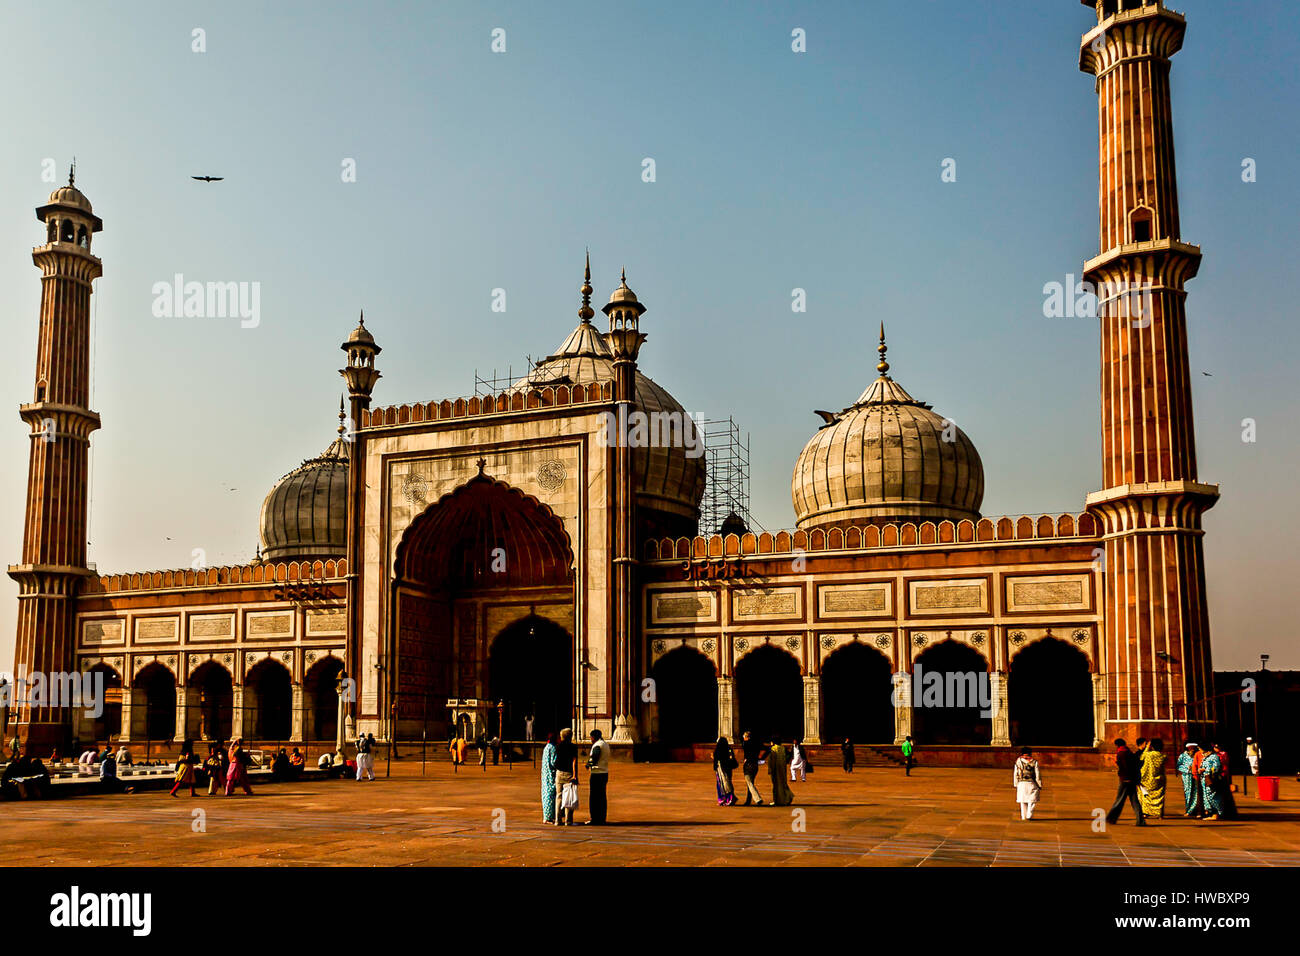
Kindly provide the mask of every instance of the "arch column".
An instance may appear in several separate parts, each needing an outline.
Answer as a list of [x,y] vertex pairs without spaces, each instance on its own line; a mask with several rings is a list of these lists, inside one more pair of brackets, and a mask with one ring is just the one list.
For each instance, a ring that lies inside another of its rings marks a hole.
[[292,695],[291,728],[290,737],[296,741],[304,741],[304,715],[303,711],[304,691],[302,682],[295,682],[291,685]]
[[1007,747],[1011,745],[1009,731],[1008,674],[1002,671],[991,671],[988,675],[990,685],[991,733],[990,745]]
[[244,733],[244,687],[242,683],[232,684],[232,720],[231,735],[232,739],[242,737]]
[[820,728],[821,694],[820,678],[816,676],[803,676],[804,723],[804,743],[820,744]]
[[188,715],[192,691],[184,685],[179,685],[176,690],[176,708],[175,731],[173,737],[173,742],[182,742],[188,738]]
[[717,677],[718,722],[718,736],[724,736],[733,741],[736,735],[735,724],[734,699],[734,681],[732,677],[721,677]]
[[1105,675],[1094,671],[1091,675],[1094,715],[1094,747],[1102,747],[1105,743],[1106,722],[1107,712],[1106,685]]
[[123,742],[131,742],[132,738],[133,708],[135,690],[124,678],[122,684],[121,718],[119,732],[119,739]]
[[912,728],[912,675],[906,671],[899,671],[892,675],[893,692],[892,697],[894,708],[895,732],[895,744],[901,745],[907,736],[911,736]]

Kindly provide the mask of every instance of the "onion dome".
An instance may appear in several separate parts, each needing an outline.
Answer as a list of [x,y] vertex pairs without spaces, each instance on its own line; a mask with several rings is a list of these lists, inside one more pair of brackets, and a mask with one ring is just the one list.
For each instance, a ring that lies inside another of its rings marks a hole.
[[305,461],[277,482],[265,499],[261,511],[260,526],[262,559],[268,561],[320,560],[345,557],[346,547],[347,496],[350,443],[344,439],[344,413],[340,404],[338,436],[320,455]]
[[972,442],[954,423],[933,411],[930,405],[915,399],[890,376],[881,324],[879,376],[853,404],[839,413],[819,412],[827,422],[801,451],[792,476],[792,497],[798,528],[806,529],[886,522],[978,518],[984,490],[983,464]]
[[[705,482],[705,460],[703,454],[691,458],[683,445],[675,443],[632,448],[632,460],[639,506],[693,520],[697,519]],[[513,383],[512,390],[533,390],[551,386],[614,382],[614,353],[605,335],[592,324],[590,269],[588,260],[582,288],[583,303],[579,313],[580,322],[554,353],[537,362],[529,375]],[[635,381],[635,409],[649,415],[657,413],[678,413],[682,422],[689,421],[689,415],[672,395],[638,369]],[[645,311],[624,279],[610,300],[632,305],[640,311]],[[703,438],[699,437],[701,451]]]

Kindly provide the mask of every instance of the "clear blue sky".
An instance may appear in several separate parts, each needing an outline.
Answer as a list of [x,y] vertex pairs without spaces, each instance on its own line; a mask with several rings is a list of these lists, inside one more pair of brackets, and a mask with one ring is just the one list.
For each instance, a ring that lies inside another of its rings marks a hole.
[[[15,406],[31,399],[40,284],[28,252],[43,236],[32,212],[53,186],[41,181],[42,161],[78,159],[78,181],[106,223],[94,249],[106,264],[95,298],[94,405],[105,425],[94,437],[90,558],[104,571],[188,566],[197,547],[215,564],[251,558],[261,501],[274,480],[332,440],[341,381],[339,344],[363,306],[383,351],[377,403],[469,395],[474,373],[548,353],[575,324],[583,249],[590,245],[597,299],[605,301],[622,266],[648,308],[642,366],[693,412],[736,417],[751,432],[754,516],[767,528],[791,527],[790,466],[819,421],[811,409],[847,406],[874,375],[876,325],[886,321],[895,377],[969,433],[986,463],[985,514],[1075,511],[1100,483],[1096,323],[1042,317],[1043,290],[1096,253],[1096,107],[1091,78],[1077,71],[1077,41],[1092,14],[1073,0],[858,2],[849,3],[9,4],[0,27],[0,79],[7,94],[0,165],[0,409],[0,539],[7,562],[19,559],[27,443]],[[1205,521],[1216,666],[1250,666],[1267,650],[1276,666],[1300,667],[1292,609],[1297,573],[1296,211],[1300,206],[1297,56],[1300,4],[1180,1],[1190,26],[1173,81],[1184,239],[1203,244],[1203,271],[1188,289],[1201,479],[1222,484],[1222,500]],[[234,319],[155,319],[150,287],[180,272],[189,279],[261,282],[261,326],[242,330]],[[15,585],[0,583],[0,662],[12,661]],[[807,289],[808,313],[791,314],[792,288]],[[1258,161],[1258,182],[1241,182],[1242,158]],[[1258,442],[1240,441],[1244,417],[1258,420]],[[507,312],[491,312],[492,289],[507,290]],[[940,163],[956,159],[957,182],[940,182]],[[807,31],[807,53],[791,52],[793,28]],[[357,160],[357,183],[341,182],[343,159]],[[643,158],[656,160],[657,182],[641,182]],[[495,27],[506,30],[506,53],[490,52]],[[191,52],[193,29],[206,30],[206,53]],[[220,184],[195,183],[190,174],[225,175]]]

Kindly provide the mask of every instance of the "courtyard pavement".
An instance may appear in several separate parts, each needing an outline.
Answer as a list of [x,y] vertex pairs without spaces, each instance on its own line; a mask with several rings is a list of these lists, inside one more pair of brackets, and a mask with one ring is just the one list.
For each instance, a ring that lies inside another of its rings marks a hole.
[[[1109,807],[1115,791],[1113,773],[1044,770],[1044,794],[1033,821],[1020,822],[1009,770],[916,768],[910,778],[895,768],[860,768],[851,775],[823,764],[803,783],[794,784],[794,807],[717,807],[709,764],[612,764],[609,825],[559,828],[541,823],[538,774],[530,763],[453,770],[447,762],[429,763],[422,777],[418,758],[393,762],[389,780],[380,759],[375,782],[323,781],[256,786],[254,797],[170,797],[165,791],[6,803],[0,811],[0,866],[236,865],[659,866],[793,865],[822,866],[1300,866],[1300,784],[1283,777],[1279,802],[1265,803],[1237,794],[1241,820],[1211,823],[1181,818],[1181,785],[1171,775],[1168,810],[1179,815],[1136,829],[1127,809],[1120,823],[1094,833],[1093,810]],[[586,772],[577,822],[587,820]],[[772,787],[764,772],[759,785],[766,799]]]

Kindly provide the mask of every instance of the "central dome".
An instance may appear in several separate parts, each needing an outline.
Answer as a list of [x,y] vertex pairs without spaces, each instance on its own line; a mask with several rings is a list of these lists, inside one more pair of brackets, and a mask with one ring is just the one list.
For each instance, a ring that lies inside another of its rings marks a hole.
[[806,445],[795,464],[792,481],[792,497],[798,529],[811,529],[901,521],[978,519],[984,488],[983,464],[971,440],[952,422],[933,411],[930,405],[915,399],[889,376],[881,327],[879,376],[854,403],[840,413],[818,412],[828,421]]
[[269,561],[323,560],[343,557],[346,549],[347,479],[350,446],[343,436],[342,415],[340,411],[339,437],[319,455],[304,462],[277,482],[264,500],[260,523],[262,558]]

